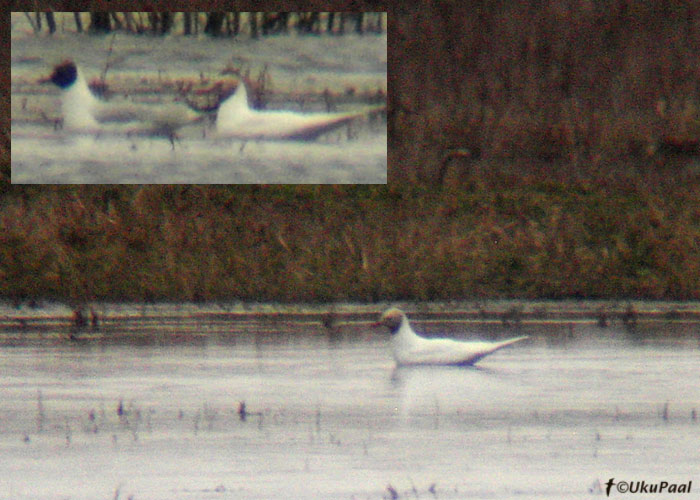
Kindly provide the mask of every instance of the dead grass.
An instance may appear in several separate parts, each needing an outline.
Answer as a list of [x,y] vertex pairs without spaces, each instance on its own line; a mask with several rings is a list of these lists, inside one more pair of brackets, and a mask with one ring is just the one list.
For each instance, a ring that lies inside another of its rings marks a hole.
[[418,168],[416,173],[395,168],[391,179],[401,180],[415,176],[429,183],[438,169],[433,152],[457,147],[478,148],[489,158],[504,160],[534,159],[597,166],[627,158],[646,161],[665,136],[698,143],[697,79],[698,53],[691,40],[697,37],[700,8],[694,5],[672,6],[660,1],[632,5],[621,1],[599,5],[550,1],[534,7],[525,4],[471,3],[448,5],[435,0],[396,17],[396,29],[401,35],[390,52],[393,61],[405,70],[389,73],[394,123],[389,128],[397,155]]
[[506,166],[488,163],[439,193],[416,187],[410,195],[384,187],[308,187],[304,186],[222,187],[73,187],[34,189],[3,198],[2,225],[8,229],[2,236],[0,295],[17,300],[48,297],[79,304],[94,300],[261,300],[318,302],[348,300],[371,301],[397,299],[427,300],[478,297],[560,298],[565,297],[612,298],[697,299],[700,288],[700,239],[696,228],[700,222],[700,205],[690,182],[654,171],[611,166],[606,175],[554,171],[549,163]]
[[113,187],[10,187],[6,176],[0,187],[0,295],[16,300],[45,297],[77,302],[96,300],[245,300],[310,301],[415,299],[422,300],[475,297],[700,299],[700,131],[697,95],[699,5],[616,1],[603,4],[551,1],[532,6],[520,2],[450,3],[435,1],[401,7],[391,17],[388,125],[390,186]]

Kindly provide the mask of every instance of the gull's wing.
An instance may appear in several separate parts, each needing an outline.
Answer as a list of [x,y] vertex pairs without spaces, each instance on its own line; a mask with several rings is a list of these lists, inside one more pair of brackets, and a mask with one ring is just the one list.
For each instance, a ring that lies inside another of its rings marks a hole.
[[341,114],[336,116],[330,115],[309,116],[305,123],[301,123],[295,130],[290,130],[284,137],[284,139],[291,140],[314,140],[324,133],[329,132],[346,124],[362,116],[362,114],[354,113]]
[[420,364],[442,364],[465,365],[473,364],[485,356],[505,347],[513,344],[528,337],[524,336],[497,342],[464,342],[451,339],[422,339],[423,341],[416,345],[410,352],[411,363]]
[[239,138],[289,140],[313,140],[322,134],[340,127],[366,114],[361,112],[343,113],[311,113],[305,114],[288,111],[267,111],[245,110],[235,116],[231,116],[221,122],[218,132],[220,136]]
[[469,355],[465,360],[457,364],[472,364],[484,357],[503,348],[511,345],[515,343],[528,338],[528,336],[522,336],[498,342],[472,342],[466,343],[469,347],[467,350]]

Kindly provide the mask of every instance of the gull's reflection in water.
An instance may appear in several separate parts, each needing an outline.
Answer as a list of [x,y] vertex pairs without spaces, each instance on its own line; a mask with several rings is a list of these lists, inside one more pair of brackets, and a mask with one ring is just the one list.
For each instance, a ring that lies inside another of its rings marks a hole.
[[424,417],[436,418],[449,413],[456,414],[490,406],[493,398],[502,399],[514,381],[510,372],[482,366],[418,366],[398,366],[393,369],[389,379],[391,387],[396,393],[398,404],[396,410],[405,424]]

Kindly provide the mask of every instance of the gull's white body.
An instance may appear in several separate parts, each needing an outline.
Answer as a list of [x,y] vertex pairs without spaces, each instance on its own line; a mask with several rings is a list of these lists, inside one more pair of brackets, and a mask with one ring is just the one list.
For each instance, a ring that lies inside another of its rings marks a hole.
[[165,105],[146,105],[129,102],[109,102],[99,100],[90,90],[84,78],[75,64],[71,61],[66,61],[55,68],[51,80],[62,89],[61,102],[64,129],[75,132],[98,133],[106,132],[157,135],[172,137],[177,129],[200,120],[201,116],[185,106],[174,103]]
[[526,336],[518,337],[498,342],[478,341],[472,342],[441,338],[425,338],[418,335],[413,331],[405,314],[399,309],[393,308],[385,311],[377,325],[387,326],[392,333],[391,343],[394,359],[398,365],[472,365],[485,356],[505,347],[527,338]]
[[89,89],[86,82],[78,70],[76,81],[67,88],[62,89],[61,104],[64,128],[73,131],[82,131],[95,130],[99,129],[99,124],[94,115],[95,111],[99,106],[99,102]]
[[369,111],[342,113],[301,113],[290,111],[260,111],[249,107],[245,83],[241,80],[235,92],[220,105],[216,122],[217,136],[222,137],[227,137],[243,139],[290,140],[312,140],[357,118],[366,115]]

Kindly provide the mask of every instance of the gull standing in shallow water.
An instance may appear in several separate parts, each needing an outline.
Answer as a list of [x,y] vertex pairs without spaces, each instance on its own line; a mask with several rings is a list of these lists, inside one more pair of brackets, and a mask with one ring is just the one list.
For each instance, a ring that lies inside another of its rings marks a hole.
[[61,104],[64,128],[72,132],[87,133],[114,133],[162,136],[166,137],[173,143],[178,129],[186,125],[198,122],[204,117],[184,105],[175,103],[162,105],[148,105],[129,102],[115,102],[99,100],[90,90],[76,64],[71,60],[66,60],[55,67],[50,77],[40,80],[42,83],[50,81],[62,89]]
[[390,329],[393,355],[397,365],[455,365],[459,366],[472,365],[485,356],[505,347],[529,337],[522,336],[499,342],[475,341],[469,342],[443,338],[425,338],[418,335],[413,331],[405,314],[400,309],[392,308],[384,312],[378,322],[373,326],[384,326]]
[[241,79],[234,93],[220,104],[216,121],[216,130],[218,137],[229,138],[259,140],[297,140],[306,141],[313,140],[324,133],[334,130],[354,120],[385,108],[380,106],[360,111],[343,113],[303,113],[282,110],[278,111],[263,111],[254,109],[249,106],[245,82]]

